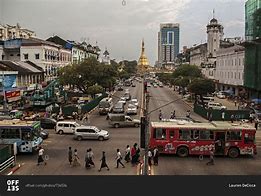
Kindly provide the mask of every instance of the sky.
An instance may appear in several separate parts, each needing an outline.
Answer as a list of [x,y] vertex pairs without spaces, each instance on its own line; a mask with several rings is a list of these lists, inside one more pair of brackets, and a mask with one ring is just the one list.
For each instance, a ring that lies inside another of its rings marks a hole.
[[145,44],[145,52],[151,65],[154,65],[157,58],[157,34],[159,30],[160,23],[180,23],[180,51],[184,45],[190,47],[194,45],[206,42],[206,26],[213,17],[213,8],[215,11],[214,17],[224,26],[224,37],[244,37],[244,5],[246,0],[124,0],[125,4],[120,0],[0,0],[0,23],[14,25],[18,23],[23,27],[35,31],[38,38],[46,39],[53,35],[57,35],[67,40],[84,41],[93,45],[97,42],[103,52],[107,47],[112,59],[119,61],[124,59],[129,60],[138,60],[141,52],[141,42],[144,37]]

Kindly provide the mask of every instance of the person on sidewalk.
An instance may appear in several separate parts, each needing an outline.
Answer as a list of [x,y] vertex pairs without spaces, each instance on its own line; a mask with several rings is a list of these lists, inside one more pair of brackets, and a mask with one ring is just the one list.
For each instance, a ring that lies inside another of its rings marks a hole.
[[89,149],[87,149],[85,157],[85,168],[90,168],[90,160]]
[[101,161],[101,165],[99,170],[98,171],[100,172],[102,168],[106,167],[108,171],[109,170],[110,170],[106,162],[106,160],[105,151],[102,152],[102,157],[100,161]]
[[162,112],[163,111],[159,110],[159,121],[161,121],[163,117]]
[[127,164],[130,160],[130,147],[128,144],[125,151],[125,158],[124,158]]
[[69,164],[72,165],[72,154],[73,154],[71,146],[70,148],[69,146],[68,155]]
[[78,155],[77,150],[76,148],[74,151],[73,161],[73,165],[71,166],[79,166],[80,164]]
[[232,113],[231,118],[231,123],[233,123],[235,119],[234,115]]
[[206,165],[214,165],[214,149],[210,150],[210,158],[209,162],[206,163]]
[[148,165],[151,166],[152,164],[152,153],[150,148],[148,151]]
[[89,148],[89,164],[93,166],[94,167],[95,167],[94,160],[93,162],[94,156],[94,154],[91,148]]
[[119,166],[120,163],[124,169],[125,168],[124,164],[121,162],[122,158],[121,153],[119,149],[117,149],[117,151],[116,158],[115,158],[117,162],[116,161],[116,165],[117,163],[116,168],[120,167]]
[[191,114],[190,110],[187,110],[186,115],[187,118],[190,118],[190,114]]
[[135,143],[131,149],[131,162],[133,166],[136,162],[135,158],[136,158],[135,154],[136,156],[137,147],[137,143]]
[[153,153],[153,159],[154,165],[158,165],[158,162],[159,152],[157,147],[155,147]]
[[40,146],[39,148],[38,157],[38,161],[37,165],[40,165],[43,161],[44,165],[48,164],[44,161],[43,155],[44,153],[44,149]]

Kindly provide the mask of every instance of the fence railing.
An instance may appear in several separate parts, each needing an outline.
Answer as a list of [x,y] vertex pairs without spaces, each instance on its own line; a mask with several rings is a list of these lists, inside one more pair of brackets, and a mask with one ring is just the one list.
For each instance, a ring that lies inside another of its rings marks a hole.
[[2,163],[0,165],[0,172],[2,172],[6,169],[11,166],[14,166],[15,164],[15,156],[11,156],[11,157]]

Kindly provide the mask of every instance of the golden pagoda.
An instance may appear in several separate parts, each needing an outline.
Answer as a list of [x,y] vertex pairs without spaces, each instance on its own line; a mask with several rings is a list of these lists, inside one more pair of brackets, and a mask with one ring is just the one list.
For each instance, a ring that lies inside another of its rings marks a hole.
[[142,74],[146,72],[147,71],[149,67],[149,63],[147,58],[145,54],[144,40],[142,40],[142,48],[141,55],[138,62],[138,73],[141,73]]

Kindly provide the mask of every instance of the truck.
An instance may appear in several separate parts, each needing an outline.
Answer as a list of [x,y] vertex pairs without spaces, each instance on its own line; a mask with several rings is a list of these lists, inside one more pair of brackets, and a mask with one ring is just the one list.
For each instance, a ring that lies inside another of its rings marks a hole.
[[109,118],[108,117],[109,122],[108,120],[109,125],[110,125],[116,128],[123,127],[139,127],[140,125],[140,120],[136,119],[133,119],[129,116],[124,115],[126,114],[109,114],[108,116]]

